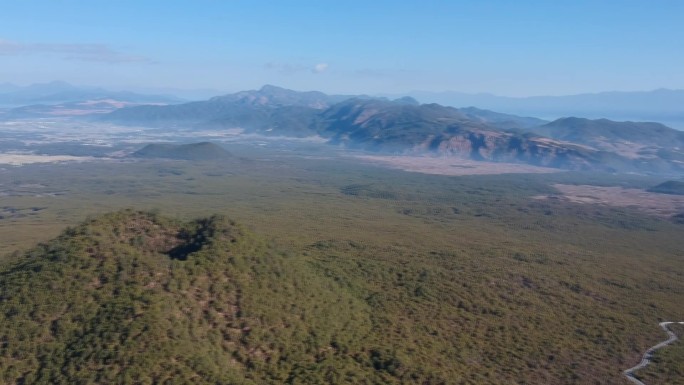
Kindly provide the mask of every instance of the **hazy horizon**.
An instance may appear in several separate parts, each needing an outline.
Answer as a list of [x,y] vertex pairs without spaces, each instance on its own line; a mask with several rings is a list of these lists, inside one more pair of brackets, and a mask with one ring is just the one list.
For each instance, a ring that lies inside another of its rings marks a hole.
[[372,2],[318,3],[303,1],[275,4],[260,2],[133,2],[99,3],[30,1],[5,4],[0,19],[0,83],[29,84],[60,80],[79,85],[97,85],[112,88],[216,90],[224,93],[259,88],[266,83],[297,90],[320,90],[327,93],[405,94],[411,91],[481,93],[515,97],[572,95],[587,93],[684,88],[684,74],[679,70],[684,59],[683,33],[678,23],[684,4],[670,0],[646,3],[634,1],[578,2],[567,4],[527,1],[523,3],[493,2]]
[[[27,87],[62,83],[79,88],[100,88],[110,91],[126,91],[150,94],[163,94],[182,97],[184,93],[207,93],[207,95],[216,96],[243,91],[258,90],[266,86],[273,86],[299,92],[305,92],[316,91],[328,94],[337,94],[323,89],[287,87],[280,84],[266,83],[247,88],[235,89],[221,89],[161,86],[157,87],[152,86],[105,84],[96,84],[76,83],[60,79],[47,80],[49,81],[20,82],[4,81],[0,82],[0,86],[5,85],[21,87]],[[383,97],[398,97],[407,96],[413,93],[446,94],[460,94],[474,96],[488,96],[519,99],[545,97],[558,97],[618,93],[647,93],[663,91],[669,92],[674,91],[684,91],[684,88],[673,88],[660,87],[660,88],[624,90],[610,90],[579,92],[568,94],[540,94],[520,96],[514,96],[490,92],[486,90],[469,92],[453,89],[434,90],[412,89],[400,92],[374,92],[369,95]],[[346,93],[352,95],[359,95],[363,93]]]

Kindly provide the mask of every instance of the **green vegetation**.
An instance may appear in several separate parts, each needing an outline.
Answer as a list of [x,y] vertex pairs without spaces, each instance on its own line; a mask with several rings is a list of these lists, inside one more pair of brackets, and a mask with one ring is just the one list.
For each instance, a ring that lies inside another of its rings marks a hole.
[[[626,209],[531,198],[552,192],[551,183],[594,183],[644,188],[656,184],[652,178],[570,173],[555,174],[446,177],[382,169],[339,158],[288,156],[283,153],[235,148],[236,156],[221,162],[196,164],[178,161],[27,166],[3,170],[5,201],[20,212],[33,206],[43,208],[34,214],[0,219],[0,237],[6,250],[20,250],[40,240],[46,245],[6,256],[0,276],[2,318],[0,339],[3,343],[0,367],[5,383],[24,376],[26,383],[197,383],[534,384],[626,384],[621,371],[636,364],[645,349],[664,338],[656,322],[681,319],[684,294],[681,225]],[[64,231],[88,215],[129,207],[155,209],[172,217],[129,211],[106,214]],[[677,383],[666,374],[678,372],[653,365],[661,378],[648,385]],[[47,187],[34,187],[42,196],[26,194],[38,182]],[[674,344],[668,354],[681,361]],[[205,221],[188,220],[200,216],[213,218]]]
[[89,220],[81,226],[68,229],[55,240],[37,247],[2,270],[0,313],[0,369],[3,383],[48,384],[85,384],[108,383],[131,384],[204,384],[227,383],[243,384],[320,383],[332,379],[350,381],[365,377],[381,384],[386,375],[369,367],[373,353],[360,350],[360,341],[371,327],[366,304],[350,296],[334,281],[317,275],[299,260],[277,254],[265,246],[265,242],[248,234],[240,227],[220,216],[183,224],[150,213],[124,211]]
[[178,145],[172,144],[150,144],[132,154],[133,157],[144,158],[163,158],[181,160],[193,160],[197,161],[212,160],[221,160],[232,156],[227,150],[216,144],[208,142],[195,143]]

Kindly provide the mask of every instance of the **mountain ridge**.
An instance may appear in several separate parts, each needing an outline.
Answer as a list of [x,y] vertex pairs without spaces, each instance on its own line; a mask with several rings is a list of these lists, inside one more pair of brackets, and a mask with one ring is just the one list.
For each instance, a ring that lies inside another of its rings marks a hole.
[[[472,107],[461,109],[435,104],[419,104],[413,99],[402,98],[394,100],[382,98],[334,96],[330,97],[318,92],[299,92],[266,85],[260,90],[245,91],[213,98],[207,101],[167,106],[140,106],[120,109],[104,116],[104,120],[122,124],[138,124],[159,127],[207,128],[216,129],[237,128],[266,135],[303,136],[317,135],[328,139],[331,144],[385,153],[438,154],[462,157],[477,160],[524,163],[570,169],[597,169],[607,171],[635,171],[680,172],[684,167],[684,146],[679,146],[681,136],[678,131],[657,123],[640,123],[570,118],[547,122],[540,119],[511,115]],[[589,127],[583,131],[572,128],[576,126]],[[634,144],[628,140],[638,140],[644,142]],[[602,135],[606,136],[601,142],[597,139]],[[661,140],[653,139],[666,134]]]
[[684,90],[678,89],[666,89],[662,88],[649,91],[615,91],[592,93],[583,93],[571,95],[513,97],[482,93],[469,93],[449,91],[440,92],[412,91],[407,94],[425,103],[433,102],[456,107],[474,106],[512,114],[534,116],[552,120],[565,116],[577,116],[591,119],[606,118],[613,120],[657,121],[674,124],[676,129],[684,129],[684,113],[681,107],[684,103]]

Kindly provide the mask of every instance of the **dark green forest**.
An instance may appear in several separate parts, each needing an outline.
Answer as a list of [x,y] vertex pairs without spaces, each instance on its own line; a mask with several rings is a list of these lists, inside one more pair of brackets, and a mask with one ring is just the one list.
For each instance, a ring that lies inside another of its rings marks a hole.
[[[248,159],[234,149],[234,157],[219,163],[192,163],[181,161],[143,161],[131,163],[29,166],[3,171],[10,180],[0,232],[8,252],[0,267],[0,376],[7,384],[415,384],[627,384],[621,371],[637,363],[645,349],[664,339],[658,321],[683,319],[680,306],[684,297],[682,225],[669,218],[648,216],[635,209],[537,199],[538,194],[554,194],[554,182],[645,188],[658,184],[654,178],[573,173],[448,177],[407,173],[339,159],[327,160],[259,153]],[[644,372],[650,384],[681,384],[681,343],[659,351],[657,361]]]

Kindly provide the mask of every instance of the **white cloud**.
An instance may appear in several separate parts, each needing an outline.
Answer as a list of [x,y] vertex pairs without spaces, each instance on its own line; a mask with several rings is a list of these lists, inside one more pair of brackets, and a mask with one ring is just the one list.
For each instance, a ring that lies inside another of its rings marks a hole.
[[43,43],[19,43],[0,39],[0,55],[8,56],[13,55],[48,54],[60,56],[63,59],[97,62],[112,63],[151,63],[151,59],[141,56],[128,54],[116,51],[104,44],[65,44]]
[[318,63],[312,68],[312,72],[315,73],[322,73],[326,71],[328,69],[329,65],[328,63]]

